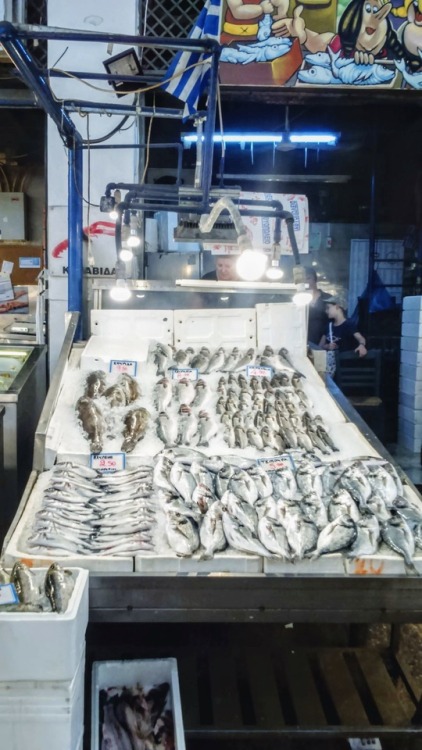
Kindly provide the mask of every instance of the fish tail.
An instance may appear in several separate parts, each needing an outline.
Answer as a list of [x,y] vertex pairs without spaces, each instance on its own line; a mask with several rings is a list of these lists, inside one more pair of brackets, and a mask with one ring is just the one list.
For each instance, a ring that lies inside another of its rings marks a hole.
[[205,550],[204,551],[199,557],[199,560],[210,560],[214,557],[212,553]]
[[404,560],[406,573],[409,575],[420,576],[421,574],[420,573],[415,566],[412,560],[408,558],[407,559],[405,558]]

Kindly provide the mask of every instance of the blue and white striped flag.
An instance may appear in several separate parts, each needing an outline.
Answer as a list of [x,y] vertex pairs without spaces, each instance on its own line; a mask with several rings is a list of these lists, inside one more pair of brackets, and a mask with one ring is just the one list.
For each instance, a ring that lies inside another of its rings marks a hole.
[[[209,79],[211,57],[206,54],[181,50],[175,56],[167,72],[161,88],[186,103],[183,114],[184,119],[197,112],[199,97],[205,89]],[[190,39],[202,39],[209,38],[219,40],[219,28],[221,0],[206,0],[205,4],[199,15],[189,36]],[[203,61],[202,65],[194,65]]]

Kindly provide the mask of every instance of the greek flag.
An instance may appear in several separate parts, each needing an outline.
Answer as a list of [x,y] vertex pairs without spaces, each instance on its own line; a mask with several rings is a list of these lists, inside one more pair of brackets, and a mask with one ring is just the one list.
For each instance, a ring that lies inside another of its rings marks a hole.
[[[175,56],[168,70],[161,88],[186,103],[185,104],[183,116],[184,120],[197,112],[199,97],[205,89],[208,82],[210,70],[210,56],[196,52],[184,51],[179,51]],[[219,39],[219,25],[221,0],[206,0],[205,4],[198,17],[189,36],[190,39],[203,39],[208,38]],[[195,65],[203,60],[203,64]]]

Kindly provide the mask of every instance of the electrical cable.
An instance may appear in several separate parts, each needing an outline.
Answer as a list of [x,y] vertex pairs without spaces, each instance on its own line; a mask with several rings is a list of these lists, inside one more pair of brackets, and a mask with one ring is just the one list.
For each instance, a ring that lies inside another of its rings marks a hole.
[[[150,143],[152,127],[154,116],[153,114],[150,119],[150,123],[149,123],[147,136],[146,147],[145,161],[144,168],[141,180],[140,179],[140,184],[144,184],[147,171],[149,165],[150,151]],[[154,102],[154,111],[155,109],[155,100]]]

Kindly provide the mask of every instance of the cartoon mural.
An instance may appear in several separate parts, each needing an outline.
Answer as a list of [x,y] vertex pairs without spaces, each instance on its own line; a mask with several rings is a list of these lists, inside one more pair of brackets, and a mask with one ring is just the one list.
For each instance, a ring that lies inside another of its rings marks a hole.
[[288,86],[325,87],[329,86],[422,89],[422,0],[350,0],[304,1],[296,4],[296,0],[224,0],[220,39],[223,46],[220,62],[220,83],[253,86],[283,85]]

